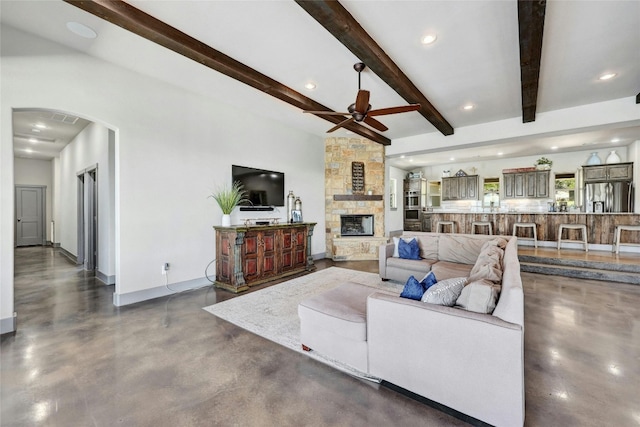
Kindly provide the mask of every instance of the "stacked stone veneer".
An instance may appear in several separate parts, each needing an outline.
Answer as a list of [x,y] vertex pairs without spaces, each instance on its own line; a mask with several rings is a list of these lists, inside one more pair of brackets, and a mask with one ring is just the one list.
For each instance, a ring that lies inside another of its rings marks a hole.
[[[326,256],[338,260],[377,259],[379,245],[386,240],[384,236],[384,199],[375,201],[364,200],[358,201],[335,201],[332,196],[352,194],[351,169],[351,163],[355,161],[365,162],[365,194],[370,189],[374,195],[384,195],[385,186],[384,177],[385,170],[384,163],[384,146],[362,138],[326,138],[325,143],[325,212],[326,234]],[[374,214],[374,237],[350,237],[340,238],[340,216],[346,214]]]

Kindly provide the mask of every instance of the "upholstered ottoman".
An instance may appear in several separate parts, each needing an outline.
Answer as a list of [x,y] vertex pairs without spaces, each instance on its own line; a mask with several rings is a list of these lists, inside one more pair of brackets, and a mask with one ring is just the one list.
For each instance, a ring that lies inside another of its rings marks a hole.
[[316,351],[321,354],[347,364],[363,372],[368,372],[367,339],[366,310],[368,296],[379,291],[375,288],[352,282],[347,282],[333,289],[306,299],[301,302],[298,307],[298,312],[300,320],[301,342],[304,349]]

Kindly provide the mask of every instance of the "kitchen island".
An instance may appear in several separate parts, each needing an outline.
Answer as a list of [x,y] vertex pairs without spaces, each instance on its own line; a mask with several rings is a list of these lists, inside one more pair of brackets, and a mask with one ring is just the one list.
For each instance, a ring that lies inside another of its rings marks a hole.
[[[436,230],[437,221],[455,221],[458,233],[472,233],[472,222],[481,222],[488,221],[492,223],[494,235],[512,235],[514,222],[537,223],[537,240],[542,241],[557,241],[557,233],[559,224],[565,223],[574,224],[585,224],[587,228],[587,239],[589,244],[613,245],[615,226],[620,225],[640,225],[640,214],[630,213],[594,213],[572,212],[468,212],[444,211],[429,212],[431,219],[431,229]],[[640,231],[625,231],[621,239],[623,242],[634,243],[640,243]],[[530,230],[518,228],[518,237],[532,237]],[[568,230],[570,239],[578,239],[578,230]]]

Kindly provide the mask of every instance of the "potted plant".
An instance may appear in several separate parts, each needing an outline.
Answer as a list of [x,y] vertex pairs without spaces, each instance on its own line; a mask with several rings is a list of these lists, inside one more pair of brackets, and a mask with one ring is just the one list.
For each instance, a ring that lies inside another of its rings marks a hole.
[[247,194],[243,186],[239,181],[235,181],[230,188],[226,185],[221,188],[216,189],[209,197],[211,197],[217,202],[223,213],[222,220],[222,226],[230,226],[230,215],[234,208],[241,203],[248,201]]
[[542,157],[537,160],[536,161],[534,165],[535,165],[537,169],[542,170],[550,170],[553,163],[552,161],[545,157]]

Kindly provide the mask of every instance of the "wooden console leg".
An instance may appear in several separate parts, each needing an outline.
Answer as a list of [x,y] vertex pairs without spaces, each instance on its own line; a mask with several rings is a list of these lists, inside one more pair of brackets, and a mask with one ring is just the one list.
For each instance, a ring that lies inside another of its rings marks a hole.
[[303,344],[302,343],[302,347],[303,351],[312,351],[310,350],[312,349],[307,346]]

